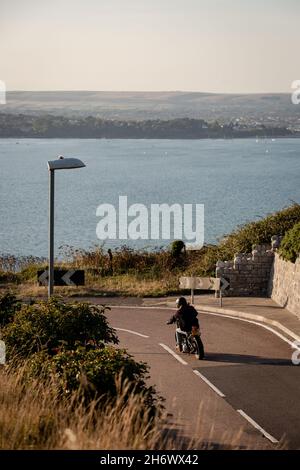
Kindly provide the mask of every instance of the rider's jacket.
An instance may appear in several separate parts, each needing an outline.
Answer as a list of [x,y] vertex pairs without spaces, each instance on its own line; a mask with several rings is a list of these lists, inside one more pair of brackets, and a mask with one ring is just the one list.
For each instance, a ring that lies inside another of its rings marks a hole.
[[169,323],[176,323],[179,328],[183,331],[191,331],[193,326],[199,327],[199,322],[197,318],[198,313],[196,309],[191,305],[188,304],[185,306],[180,307],[174,315],[169,319]]

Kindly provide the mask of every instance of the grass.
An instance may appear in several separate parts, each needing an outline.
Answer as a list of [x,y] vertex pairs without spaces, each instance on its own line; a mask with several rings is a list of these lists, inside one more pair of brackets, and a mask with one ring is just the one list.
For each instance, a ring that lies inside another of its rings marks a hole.
[[56,392],[55,379],[51,377],[45,384],[34,379],[29,385],[25,378],[25,369],[17,371],[1,369],[0,374],[0,449],[14,450],[19,449],[151,449],[158,440],[160,429],[157,423],[150,427],[149,417],[141,412],[143,408],[143,397],[132,394],[126,403],[124,399],[127,392],[125,387],[119,390],[117,402],[112,406],[108,403],[99,410],[96,400],[92,402],[88,408],[80,401],[75,393],[66,400],[59,399]]
[[144,409],[143,397],[136,395],[131,395],[124,400],[127,395],[126,384],[122,390],[120,386],[117,400],[113,407],[108,403],[99,409],[95,400],[87,409],[74,393],[67,399],[59,399],[56,390],[55,378],[51,377],[44,383],[38,380],[26,381],[25,369],[13,370],[6,366],[0,366],[0,449],[11,450],[32,449],[37,450],[90,450],[157,450],[200,449],[241,449],[242,430],[233,431],[228,429],[218,441],[216,440],[213,415],[211,429],[208,435],[202,431],[201,424],[203,420],[201,412],[207,404],[200,403],[198,424],[195,430],[195,437],[187,439],[174,431],[174,423],[168,424],[166,416],[156,417],[151,426],[148,415],[140,411]]
[[[76,296],[100,295],[105,296],[121,295],[125,296],[154,297],[174,294],[178,293],[178,280],[181,275],[215,276],[215,265],[218,260],[231,260],[237,252],[250,252],[254,244],[270,244],[272,235],[283,235],[296,224],[300,222],[300,205],[295,203],[293,205],[259,220],[245,224],[224,238],[216,245],[204,246],[200,251],[190,251],[176,255],[172,249],[157,249],[156,251],[136,250],[123,246],[112,253],[112,257],[100,246],[96,246],[88,250],[82,250],[67,246],[61,247],[60,257],[63,261],[57,262],[57,266],[74,269],[84,269],[86,274],[86,286],[77,288],[58,288],[57,292],[63,295]],[[37,270],[46,268],[45,259],[33,257],[18,257],[3,255],[0,259],[0,285],[10,288],[21,295],[29,297],[41,297],[46,295],[46,289],[37,285]]]
[[[122,275],[110,276],[93,280],[87,279],[86,286],[70,287],[55,287],[55,291],[57,295],[73,297],[99,296],[100,297],[128,296],[143,297],[157,297],[167,295],[171,295],[177,292],[178,276],[169,276],[168,278],[160,279],[143,278],[142,276],[133,274],[124,274]],[[36,280],[30,280],[22,284],[8,283],[4,287],[19,296],[24,298],[43,298],[47,296],[47,288],[38,286]]]

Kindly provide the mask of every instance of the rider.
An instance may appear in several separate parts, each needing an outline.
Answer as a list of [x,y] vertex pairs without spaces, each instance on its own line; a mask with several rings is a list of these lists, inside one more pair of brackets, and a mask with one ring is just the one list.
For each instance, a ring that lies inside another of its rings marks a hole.
[[[177,312],[171,317],[167,323],[168,324],[177,323],[176,336],[176,348],[180,351],[182,351],[182,346],[184,334],[181,332],[186,332],[190,333],[194,327],[198,329],[199,327],[199,322],[197,318],[198,313],[196,309],[186,301],[185,297],[181,297],[176,300]],[[203,345],[200,337],[201,347],[203,353],[201,355],[203,359],[204,356]]]

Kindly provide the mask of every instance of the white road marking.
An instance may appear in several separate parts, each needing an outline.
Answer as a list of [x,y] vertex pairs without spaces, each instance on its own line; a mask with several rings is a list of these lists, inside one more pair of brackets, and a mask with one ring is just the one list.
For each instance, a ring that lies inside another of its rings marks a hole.
[[194,373],[198,376],[211,388],[217,393],[220,397],[225,398],[225,395],[214,385],[203,375],[197,370],[193,370]]
[[126,329],[121,328],[117,328],[113,327],[114,329],[118,331],[122,331],[130,333],[144,338],[149,338],[149,336],[142,334],[138,332]]
[[187,365],[187,362],[186,362],[177,354],[170,348],[166,345],[162,343],[160,343],[158,344],[162,347],[168,352],[176,359],[182,364],[185,365]]
[[285,342],[289,344],[292,348],[297,350],[300,351],[300,348],[295,345],[294,343],[295,342],[288,339],[280,333],[275,330],[269,326],[267,325],[262,324],[253,320],[243,319],[244,318],[235,317],[228,315],[209,312],[201,312],[209,315],[218,316],[223,318],[227,318],[231,319],[238,320],[249,323],[254,324],[263,328],[271,332],[275,335],[277,336]]
[[145,306],[139,305],[141,306],[125,305],[106,305],[111,309],[115,308],[120,309],[140,309],[165,310],[169,310],[173,311],[177,309],[175,308],[169,307],[151,306]]
[[258,430],[269,440],[274,444],[280,442],[267,432],[250,417],[242,410],[241,409],[236,411],[247,420],[252,426]]
[[[211,312],[201,311],[201,314],[216,316],[227,319],[226,318],[254,324],[263,328],[269,331],[291,346],[294,349],[300,351],[300,348],[293,343],[295,342],[288,339],[280,333],[275,330],[269,326],[258,322],[253,320],[246,319],[225,314]],[[117,308],[138,309],[146,309],[167,310],[174,310],[173,308],[169,307],[135,306],[118,306],[114,305],[109,307],[113,308]]]

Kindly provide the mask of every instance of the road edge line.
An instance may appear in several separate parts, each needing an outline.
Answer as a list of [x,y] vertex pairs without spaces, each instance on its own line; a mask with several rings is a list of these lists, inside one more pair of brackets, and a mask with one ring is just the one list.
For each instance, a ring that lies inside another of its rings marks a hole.
[[[205,308],[198,305],[196,305],[196,308],[201,309],[201,314],[204,314],[222,317],[225,318],[247,322],[261,327],[269,331],[280,339],[288,344],[293,348],[300,351],[299,347],[295,346],[293,341],[284,336],[279,332],[269,326],[270,325],[279,329],[286,333],[289,336],[300,343],[300,337],[276,321],[265,319],[267,318],[257,315],[253,314],[249,314],[236,311],[227,310],[226,312],[221,311],[217,308],[212,308],[210,312],[210,310],[205,310]],[[169,307],[165,307],[131,306],[119,306],[115,305],[109,307],[114,308],[142,309],[153,309],[174,310]]]
[[291,330],[286,327],[279,322],[275,320],[269,319],[261,315],[254,314],[228,309],[221,309],[218,307],[211,307],[199,304],[194,307],[207,313],[218,313],[224,316],[232,316],[238,318],[252,320],[267,324],[277,328],[295,340],[300,341],[300,336],[295,333]]
[[[217,313],[221,316],[228,317],[232,316],[235,319],[246,319],[255,321],[270,325],[277,328],[295,340],[300,341],[300,336],[295,333],[283,325],[279,321],[269,319],[261,315],[254,314],[243,312],[236,310],[227,309],[216,307],[212,307],[202,304],[195,304],[195,308],[202,310],[201,314],[202,313],[210,314]],[[173,303],[166,302],[165,306],[147,306],[143,305],[137,306],[130,305],[126,306],[116,305],[109,305],[110,308],[119,308],[152,309],[174,310]]]
[[279,442],[279,441],[266,431],[248,415],[241,409],[238,409],[237,412],[245,419],[256,429],[260,431],[264,436],[274,444],[280,443]]
[[236,319],[245,322],[259,326],[269,331],[296,350],[300,351],[300,348],[297,346],[293,344],[295,343],[284,336],[279,332],[272,328],[268,325],[267,324],[259,323],[258,321],[246,319],[247,318],[242,318],[228,315],[224,315],[219,313],[207,312],[202,312],[202,313],[215,316],[236,320]]

